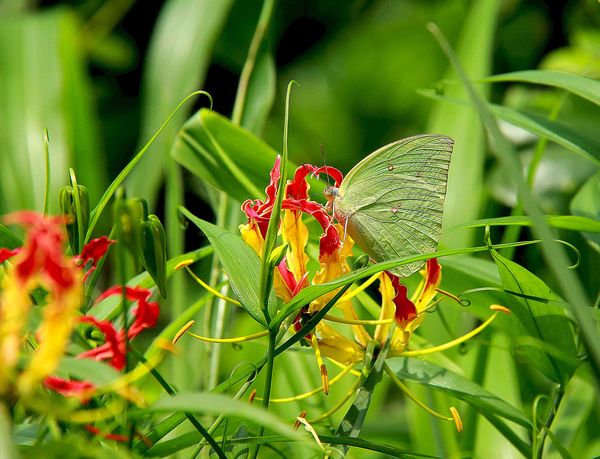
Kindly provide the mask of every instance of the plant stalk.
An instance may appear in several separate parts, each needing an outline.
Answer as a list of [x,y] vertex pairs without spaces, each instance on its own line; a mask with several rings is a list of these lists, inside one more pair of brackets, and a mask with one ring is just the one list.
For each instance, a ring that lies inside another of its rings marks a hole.
[[[266,410],[268,410],[270,400],[272,381],[274,366],[275,350],[277,334],[275,330],[271,330],[269,336],[269,340],[267,358],[266,368],[264,389],[262,407]],[[256,444],[250,455],[250,459],[256,459],[260,448],[260,444]],[[264,427],[262,424],[259,428],[257,436],[262,437],[264,433]]]

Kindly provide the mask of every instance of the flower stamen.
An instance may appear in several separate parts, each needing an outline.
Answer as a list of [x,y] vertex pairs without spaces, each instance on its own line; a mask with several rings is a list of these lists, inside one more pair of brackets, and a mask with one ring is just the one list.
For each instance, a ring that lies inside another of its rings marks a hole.
[[254,340],[268,335],[269,331],[264,329],[263,331],[248,335],[244,336],[228,338],[214,338],[201,336],[191,332],[187,331],[187,334],[199,340],[207,342],[224,344],[227,343],[236,343]]
[[[271,399],[270,402],[273,403],[287,403],[302,400],[310,397],[319,393],[323,391],[323,387],[322,385],[312,390],[295,396],[281,398]],[[344,376],[353,371],[351,366],[343,366],[343,370],[339,373],[333,378],[329,382],[329,386],[333,385],[344,377]],[[260,397],[255,400],[262,400]],[[354,376],[360,376],[358,374]]]
[[323,361],[321,353],[319,347],[318,340],[315,333],[311,333],[311,344],[315,352],[316,359],[320,369],[323,391],[326,396],[329,392],[329,385],[328,374],[327,369]]
[[492,308],[498,305],[494,305],[489,308],[497,311],[482,324],[464,335],[458,338],[441,345],[429,348],[411,351],[404,351],[399,355],[406,356],[420,356],[434,353],[447,350],[460,344],[472,338],[477,335],[490,325],[496,317],[500,311],[505,312],[506,308],[499,306],[504,309]]
[[191,260],[189,259],[181,262],[175,267],[176,270],[181,268],[185,268],[188,273],[196,283],[197,283],[214,296],[236,306],[241,306],[240,302],[232,298],[226,296],[222,294],[217,290],[213,288],[207,284],[194,273],[189,267]]
[[351,291],[342,296],[339,301],[340,304],[344,302],[348,301],[363,291],[373,283],[380,277],[380,273],[377,273],[372,276],[366,281],[362,284]]
[[437,412],[419,400],[399,378],[395,374],[386,364],[384,368],[391,380],[395,383],[397,387],[405,393],[405,395],[426,412],[439,419],[447,421],[453,421],[458,432],[462,432],[463,428],[461,419],[456,408],[452,407],[450,409],[452,416],[449,417]]
[[324,315],[324,319],[332,322],[350,325],[376,325],[389,324],[395,321],[392,319],[375,320],[375,319],[364,320],[360,319],[351,319],[343,318],[335,316],[328,314]]

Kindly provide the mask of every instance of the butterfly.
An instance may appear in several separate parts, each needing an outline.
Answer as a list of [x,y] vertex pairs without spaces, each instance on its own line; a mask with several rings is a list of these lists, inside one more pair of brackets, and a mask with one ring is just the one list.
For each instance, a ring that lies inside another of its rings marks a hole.
[[[441,232],[444,203],[446,193],[448,172],[454,141],[445,135],[418,135],[394,142],[375,151],[355,165],[344,178],[339,187],[329,186],[323,191],[328,202],[327,206],[344,229],[344,233],[350,235],[357,245],[377,263],[396,258],[403,258],[436,251]],[[425,262],[413,262],[391,269],[392,273],[405,277],[417,271]]]

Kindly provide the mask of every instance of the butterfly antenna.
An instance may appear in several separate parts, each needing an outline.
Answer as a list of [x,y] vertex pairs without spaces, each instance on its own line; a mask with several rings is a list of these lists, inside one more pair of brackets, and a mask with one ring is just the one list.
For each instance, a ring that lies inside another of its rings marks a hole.
[[322,159],[322,161],[324,165],[326,176],[328,187],[332,186],[331,185],[330,181],[330,177],[328,173],[328,167],[325,160],[324,145],[322,144],[321,143],[320,148]]

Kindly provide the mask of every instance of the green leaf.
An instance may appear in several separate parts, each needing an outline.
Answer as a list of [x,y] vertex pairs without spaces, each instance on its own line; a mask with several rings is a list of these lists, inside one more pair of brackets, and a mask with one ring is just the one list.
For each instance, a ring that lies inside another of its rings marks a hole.
[[91,87],[86,74],[86,65],[81,50],[81,25],[73,12],[67,8],[54,8],[36,13],[3,15],[0,21],[0,73],[2,80],[0,87],[0,167],[0,213],[21,209],[43,209],[46,170],[44,158],[44,127],[48,129],[50,141],[50,213],[57,213],[56,198],[59,188],[67,182],[67,170],[70,164],[76,169],[81,183],[89,189],[91,198],[96,200],[104,186],[104,170]]
[[4,248],[13,249],[19,247],[21,247],[23,242],[11,231],[6,227],[0,223],[0,248]]
[[273,432],[283,435],[293,441],[300,441],[306,445],[315,444],[307,437],[300,434],[292,429],[291,425],[281,420],[274,415],[263,409],[221,394],[207,393],[189,393],[161,399],[151,407],[137,411],[137,416],[142,417],[150,413],[192,412],[196,414],[215,415],[223,415],[237,418],[252,422],[266,427]]
[[[596,217],[591,215],[585,216],[583,212],[578,215],[582,216],[560,215],[545,215],[548,225],[554,228],[595,233],[600,233],[600,221],[593,218],[600,218],[600,210]],[[500,217],[476,220],[465,224],[455,226],[446,231],[454,231],[467,228],[490,226],[507,226],[511,225],[526,226],[533,226],[531,218],[524,216],[507,216],[505,217]],[[600,186],[597,191],[600,193]],[[591,190],[592,193],[597,190]],[[600,180],[597,185],[600,185]],[[594,195],[599,197],[599,194]]]
[[[484,181],[485,145],[485,135],[479,117],[469,107],[459,108],[440,103],[434,105],[427,128],[428,132],[447,135],[453,138],[455,142],[454,151],[449,171],[447,193],[444,204],[445,208],[443,220],[446,227],[477,218],[481,210],[485,205]],[[487,2],[472,2],[463,21],[460,35],[456,45],[457,53],[464,64],[469,77],[475,79],[484,77],[490,73],[494,43],[495,30],[501,1],[496,0]],[[444,234],[440,243],[443,248],[453,248],[473,244],[475,232],[466,230],[463,234]],[[447,90],[454,97],[462,95],[465,89],[457,85]],[[482,88],[482,96],[487,98],[488,88]],[[453,71],[450,67],[448,76],[453,77]],[[463,199],[468,195],[470,199]]]
[[99,386],[110,383],[120,377],[120,373],[106,363],[90,359],[68,357],[64,357],[60,362],[56,373],[62,377],[69,377],[81,380],[88,380]]
[[522,346],[531,363],[555,383],[567,383],[576,368],[566,359],[559,359],[550,354],[543,351],[544,347],[555,348],[559,352],[576,362],[577,352],[572,328],[564,308],[553,304],[537,301],[531,297],[547,298],[552,301],[562,301],[549,288],[543,281],[520,265],[502,256],[496,251],[492,249],[491,253],[497,265],[505,290],[516,293],[516,295],[507,295],[507,300],[513,316],[517,319],[521,334],[527,335],[538,341],[545,343],[543,347],[526,344]]
[[[600,163],[600,142],[582,132],[562,123],[543,116],[518,110],[513,108],[495,104],[487,103],[487,107],[496,118],[503,120],[543,137],[595,163]],[[439,95],[431,90],[421,90],[419,93],[429,98],[437,100],[441,100],[457,106],[469,105],[468,101]]]
[[209,240],[221,262],[228,276],[232,288],[244,309],[258,322],[266,326],[265,319],[261,310],[259,300],[259,279],[260,259],[252,249],[238,236],[226,230],[200,219],[192,214],[186,208],[180,208],[181,212],[197,226],[199,227]]
[[[571,202],[571,212],[579,218],[593,219],[596,225],[600,225],[600,172],[590,178],[579,190]],[[590,233],[598,233],[598,231],[592,231],[588,228],[583,228],[579,230],[584,232],[584,236],[596,251],[600,251],[600,235]]]
[[271,147],[245,129],[235,125],[224,117],[206,109],[201,109],[186,123],[178,134],[171,152],[172,157],[183,166],[204,181],[225,192],[230,196],[239,201],[262,198],[264,194],[262,191],[268,182],[269,174],[277,155]]
[[256,59],[255,67],[249,82],[247,97],[241,123],[248,130],[255,133],[259,133],[262,129],[271,109],[275,98],[276,78],[276,73],[275,62],[272,54],[266,46],[262,46],[259,54]]
[[387,364],[394,374],[403,380],[411,380],[423,385],[440,391],[466,402],[479,412],[494,414],[515,422],[527,428],[531,428],[531,423],[524,413],[470,380],[463,377],[444,368],[423,360],[412,358],[401,357],[388,359]]
[[[355,438],[359,435],[367,415],[368,411],[375,388],[381,379],[387,353],[389,348],[390,340],[388,339],[382,349],[380,349],[375,362],[372,361],[377,344],[375,341],[370,341],[367,346],[361,374],[361,382],[357,388],[353,403],[349,408],[339,425],[336,431],[336,437],[346,437]],[[343,450],[345,454],[350,446],[343,443]]]
[[[519,195],[524,209],[534,222],[532,233],[542,241],[541,249],[546,262],[558,283],[567,300],[574,317],[579,327],[583,340],[588,351],[596,379],[600,381],[600,351],[598,330],[594,325],[593,317],[588,306],[590,302],[580,281],[576,275],[568,269],[568,259],[564,249],[556,244],[551,229],[545,222],[544,217],[529,188],[524,178],[517,154],[512,144],[502,135],[485,102],[474,89],[452,49],[437,26],[430,24],[429,29],[433,34],[455,69],[462,83],[467,89],[470,99],[480,116],[489,134],[489,140],[493,151],[499,158],[507,174],[511,175],[516,183]],[[600,82],[596,82],[594,93],[599,88]],[[600,98],[600,90],[596,93]],[[585,79],[589,82],[594,81]]]
[[[289,301],[273,320],[274,324],[283,321],[286,316],[296,313],[303,306],[309,303],[317,298],[349,283],[358,281],[372,275],[403,264],[419,261],[423,261],[435,257],[439,258],[454,255],[484,252],[490,249],[486,246],[481,246],[458,249],[443,250],[431,253],[410,257],[394,259],[372,265],[368,267],[356,270],[348,274],[326,283],[308,286],[300,291],[294,298]],[[499,249],[524,245],[529,245],[540,241],[524,241],[522,242],[495,245],[494,247]]]
[[594,103],[600,106],[600,81],[565,72],[548,70],[528,70],[508,73],[487,77],[482,81],[491,82],[520,82],[544,85],[559,88],[577,95]]
[[551,120],[546,117],[531,113],[528,113],[504,106],[492,104],[488,104],[491,113],[498,118],[548,139],[565,148],[590,160],[597,164],[600,164],[600,142],[596,139],[585,135],[584,133],[574,129],[560,122]]
[[[143,108],[142,115],[141,142],[145,142],[156,131],[175,105],[187,94],[202,87],[211,58],[215,43],[229,14],[233,1],[227,0],[215,2],[211,0],[168,0],[162,8],[153,33],[145,63],[142,85]],[[129,191],[132,196],[141,196],[147,199],[152,208],[164,174],[172,142],[187,116],[184,110],[174,116],[172,123],[152,146],[149,156],[144,158],[128,180]]]
[[[403,458],[416,458],[439,459],[439,456],[434,456],[401,449],[394,446],[368,441],[361,438],[340,437],[336,437],[328,435],[318,435],[323,443],[345,445],[381,453],[387,456]],[[253,443],[271,443],[289,441],[284,436],[274,436],[252,437],[242,438],[230,440],[230,443],[244,442]],[[331,457],[337,457],[335,455]]]

